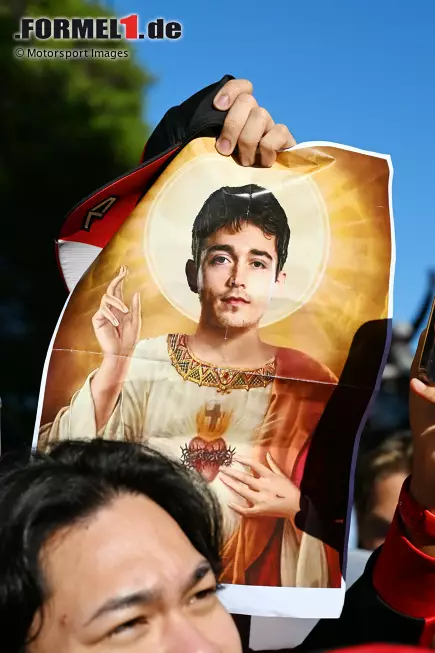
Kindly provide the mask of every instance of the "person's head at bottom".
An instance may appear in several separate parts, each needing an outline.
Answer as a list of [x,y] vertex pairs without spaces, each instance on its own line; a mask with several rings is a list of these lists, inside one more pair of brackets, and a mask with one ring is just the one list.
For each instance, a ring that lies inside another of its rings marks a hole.
[[87,443],[65,443],[53,450],[49,456],[36,458],[0,477],[0,608],[1,638],[9,653],[64,653],[124,651],[146,653],[240,653],[241,647],[235,624],[216,596],[219,575],[221,530],[219,509],[206,488],[196,484],[186,469],[144,446],[97,440]]
[[410,432],[399,432],[386,438],[375,447],[363,453],[358,459],[355,483],[355,506],[357,515],[359,542],[361,548],[371,550],[378,548],[385,540],[388,530],[393,519],[403,482],[411,474],[412,464],[412,437]]

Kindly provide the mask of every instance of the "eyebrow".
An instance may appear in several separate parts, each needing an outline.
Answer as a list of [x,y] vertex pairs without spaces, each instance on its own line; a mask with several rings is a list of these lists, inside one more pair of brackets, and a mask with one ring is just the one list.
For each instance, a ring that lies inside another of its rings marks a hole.
[[199,564],[183,587],[183,594],[194,588],[203,578],[213,571],[209,562],[203,559]]
[[223,244],[219,244],[215,245],[212,245],[206,249],[206,254],[210,254],[219,251],[224,251],[232,255],[236,254],[235,253],[234,249],[232,246]]
[[[232,255],[235,255],[235,250],[231,245],[221,244],[215,244],[206,249],[206,253],[208,254],[220,251],[224,251]],[[263,257],[273,262],[273,258],[267,251],[255,249],[251,249],[249,252],[251,255]]]
[[[162,592],[151,589],[147,589],[122,596],[110,598],[101,606],[97,610],[85,624],[85,627],[104,615],[140,605],[144,606],[156,601],[160,598]],[[188,579],[183,588],[183,594],[190,590],[212,570],[210,563],[204,559],[199,564]]]
[[273,259],[271,255],[267,252],[262,250],[252,249],[250,250],[250,254],[252,254],[255,256],[259,256],[264,257],[270,260],[271,261],[273,261]]

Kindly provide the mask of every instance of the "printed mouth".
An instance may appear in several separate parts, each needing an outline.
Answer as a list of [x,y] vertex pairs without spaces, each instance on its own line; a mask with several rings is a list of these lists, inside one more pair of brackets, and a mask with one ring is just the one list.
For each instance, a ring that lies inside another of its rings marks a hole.
[[236,305],[247,304],[250,302],[240,297],[229,297],[222,300],[224,302],[231,305]]
[[207,442],[199,437],[195,437],[187,444],[181,448],[181,462],[187,467],[195,470],[200,473],[207,482],[211,483],[217,475],[221,466],[231,466],[235,452],[235,448],[228,447],[222,437],[212,442]]

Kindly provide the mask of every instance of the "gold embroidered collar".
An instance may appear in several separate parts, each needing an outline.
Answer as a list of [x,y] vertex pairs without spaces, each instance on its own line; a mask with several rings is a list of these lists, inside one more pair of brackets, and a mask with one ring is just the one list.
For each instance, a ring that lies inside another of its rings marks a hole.
[[274,380],[276,367],[275,361],[271,361],[259,368],[252,370],[227,367],[219,367],[197,359],[190,350],[187,343],[187,336],[182,334],[169,334],[167,340],[168,354],[173,366],[181,377],[186,381],[190,381],[200,386],[215,387],[219,392],[224,394],[237,389],[248,390],[255,388],[267,387]]

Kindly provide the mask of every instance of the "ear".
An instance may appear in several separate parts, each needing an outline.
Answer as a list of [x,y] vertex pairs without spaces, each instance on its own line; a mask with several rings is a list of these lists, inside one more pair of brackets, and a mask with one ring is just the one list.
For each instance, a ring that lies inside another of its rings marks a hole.
[[281,271],[278,275],[276,280],[275,283],[275,287],[274,292],[275,296],[279,296],[282,292],[285,285],[286,279],[286,273]]
[[186,276],[189,287],[192,292],[198,294],[198,285],[197,278],[198,274],[197,267],[195,263],[192,259],[189,259],[186,264],[185,269]]

